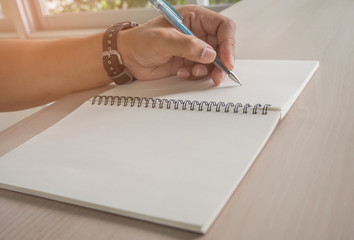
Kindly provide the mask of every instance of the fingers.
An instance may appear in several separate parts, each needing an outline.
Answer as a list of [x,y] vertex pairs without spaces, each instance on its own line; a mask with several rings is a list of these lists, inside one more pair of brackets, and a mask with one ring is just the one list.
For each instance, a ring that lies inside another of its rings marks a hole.
[[235,36],[236,26],[233,21],[228,21],[222,24],[221,24],[217,34],[217,38],[219,55],[222,60],[225,64],[226,67],[230,70],[232,70],[234,66],[235,56],[235,47],[236,43],[235,40]]
[[177,77],[192,80],[200,79],[209,75],[210,75],[213,81],[216,86],[220,85],[222,81],[226,78],[226,73],[212,64],[207,65],[201,64],[193,64],[195,65],[183,67],[177,70]]
[[185,6],[178,9],[184,18],[184,23],[198,38],[202,39],[212,46],[218,51],[218,54],[225,64],[227,68],[231,70],[234,66],[235,52],[235,39],[236,25],[233,20],[227,17],[207,9],[195,6]]
[[194,79],[199,79],[204,77],[207,76],[210,72],[212,68],[210,65],[199,64],[195,64],[192,66],[188,66],[180,68],[177,72],[177,76],[181,78],[193,80]]
[[220,85],[220,84],[226,76],[225,72],[216,67],[212,64],[207,65],[201,64],[196,64],[194,65],[180,68],[177,72],[177,76],[181,78],[192,80],[200,79],[209,75],[210,75],[213,81],[216,86]]
[[226,77],[226,73],[224,72],[220,69],[216,67],[212,70],[211,76],[215,84],[216,85],[218,86],[225,78]]
[[175,56],[187,59],[194,62],[202,63],[207,64],[213,62],[216,56],[215,50],[208,44],[200,39],[193,36],[183,34],[177,31],[173,31],[175,32],[175,36],[169,36],[169,38],[165,38],[165,42],[164,46],[166,50],[166,53],[172,56]]

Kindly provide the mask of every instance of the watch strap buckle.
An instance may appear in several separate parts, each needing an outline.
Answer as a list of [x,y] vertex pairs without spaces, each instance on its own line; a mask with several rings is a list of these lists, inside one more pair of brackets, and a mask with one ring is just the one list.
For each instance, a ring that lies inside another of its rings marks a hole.
[[116,50],[111,50],[113,49],[102,52],[101,57],[101,62],[103,62],[103,57],[107,57],[110,58],[113,54],[113,56],[117,56],[119,63],[119,64],[123,64],[121,57],[118,51]]

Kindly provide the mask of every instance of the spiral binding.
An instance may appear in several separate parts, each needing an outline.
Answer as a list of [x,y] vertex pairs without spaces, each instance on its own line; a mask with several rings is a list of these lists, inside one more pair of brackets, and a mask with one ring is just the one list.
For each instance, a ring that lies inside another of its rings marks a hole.
[[247,114],[250,110],[252,114],[256,114],[260,111],[262,111],[262,115],[266,115],[268,111],[268,108],[272,105],[268,104],[263,105],[259,104],[251,105],[247,103],[243,105],[240,103],[225,102],[203,101],[177,100],[173,99],[149,98],[145,97],[107,96],[103,95],[98,95],[93,98],[91,103],[99,105],[114,105],[118,106],[131,107],[138,106],[136,107],[153,108],[165,108],[170,109],[172,108],[176,110],[180,109],[184,110],[188,110],[195,111],[193,110],[201,111],[205,110],[209,112],[213,111],[214,108],[216,112],[227,112],[239,113]]

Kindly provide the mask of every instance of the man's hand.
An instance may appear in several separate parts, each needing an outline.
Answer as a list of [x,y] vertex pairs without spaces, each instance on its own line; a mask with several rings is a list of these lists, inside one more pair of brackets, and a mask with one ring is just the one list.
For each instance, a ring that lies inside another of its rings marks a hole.
[[158,17],[138,27],[120,32],[118,38],[118,50],[122,57],[124,65],[131,71],[134,76],[140,80],[149,80],[162,78],[173,75],[188,79],[198,79],[210,74],[216,85],[219,85],[221,81],[225,78],[225,74],[219,69],[215,67],[212,63],[216,55],[214,48],[229,70],[233,68],[235,56],[235,24],[231,19],[214,12],[198,6],[185,6],[177,9],[184,18],[183,22],[193,33],[196,37],[191,36],[180,32],[176,29],[166,20],[162,17]]

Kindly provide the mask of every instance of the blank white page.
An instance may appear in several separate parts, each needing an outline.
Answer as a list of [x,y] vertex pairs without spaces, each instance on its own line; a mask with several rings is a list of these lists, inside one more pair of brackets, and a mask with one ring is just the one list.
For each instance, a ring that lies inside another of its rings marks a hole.
[[268,139],[280,117],[280,112],[271,112],[267,115],[240,114],[190,111],[90,105],[87,103],[58,123],[4,156],[0,160],[0,187],[93,208],[198,232],[205,232],[222,208]]

